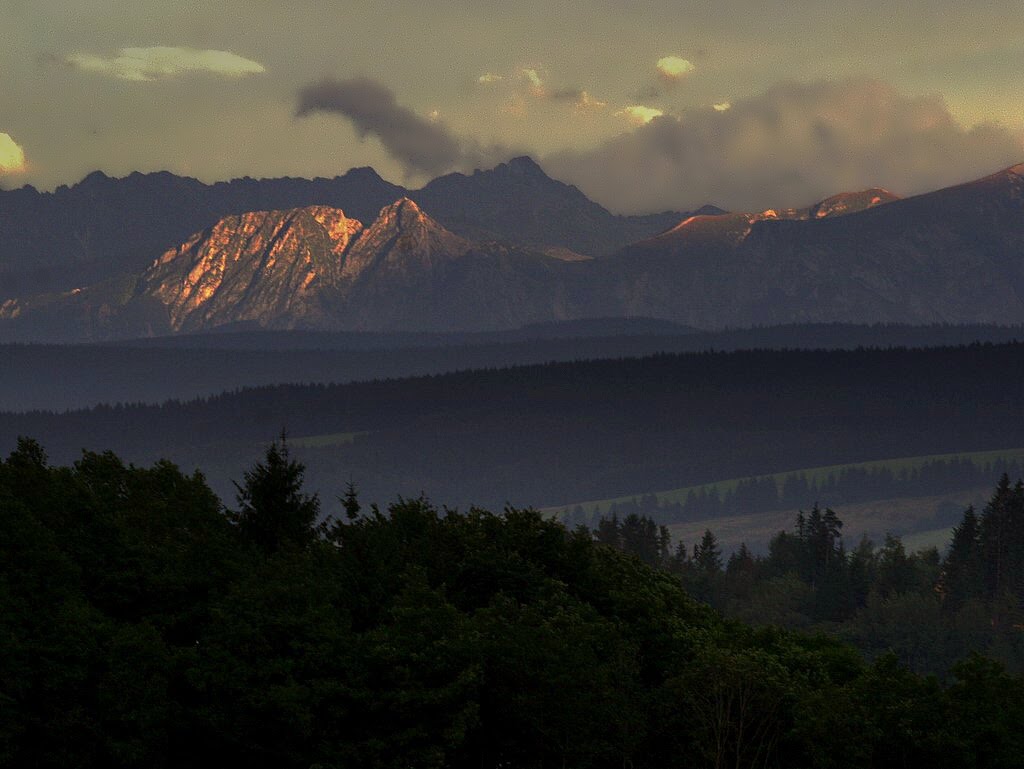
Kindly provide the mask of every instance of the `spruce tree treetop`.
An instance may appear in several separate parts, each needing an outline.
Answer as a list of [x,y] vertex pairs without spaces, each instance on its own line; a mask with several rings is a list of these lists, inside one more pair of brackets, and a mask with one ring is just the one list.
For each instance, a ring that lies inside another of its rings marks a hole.
[[317,538],[320,507],[318,495],[306,495],[302,490],[305,466],[291,457],[284,433],[267,448],[264,459],[245,472],[243,485],[236,484],[238,509],[230,515],[238,525],[243,535],[268,554],[291,548],[305,548]]

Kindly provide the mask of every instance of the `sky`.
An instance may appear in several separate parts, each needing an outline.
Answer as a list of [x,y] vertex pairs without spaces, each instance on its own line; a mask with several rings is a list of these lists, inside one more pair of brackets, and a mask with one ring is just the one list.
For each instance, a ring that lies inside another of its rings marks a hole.
[[691,208],[709,202],[734,210],[803,205],[840,191],[879,186],[907,195],[975,178],[1024,160],[1024,4],[1017,0],[832,0],[619,1],[453,0],[371,2],[311,0],[192,0],[0,0],[0,187],[72,185],[94,169],[113,175],[164,170],[212,181],[242,176],[333,176],[369,164],[389,180],[415,187],[442,173],[490,167],[515,155],[530,154],[553,176],[575,185],[611,210],[626,213]]

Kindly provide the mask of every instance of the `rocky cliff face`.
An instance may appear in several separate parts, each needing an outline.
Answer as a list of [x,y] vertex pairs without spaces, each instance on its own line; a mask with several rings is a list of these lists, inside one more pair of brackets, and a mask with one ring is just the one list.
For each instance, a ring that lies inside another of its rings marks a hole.
[[462,257],[473,248],[470,242],[449,232],[424,213],[414,201],[404,197],[398,201],[382,209],[376,221],[362,233],[344,259],[342,274],[347,280],[357,280],[371,272],[383,271],[406,276],[414,272],[429,271],[445,262]]
[[196,180],[164,172],[112,178],[95,171],[73,187],[62,186],[50,194],[29,187],[0,192],[0,299],[88,286],[142,270],[158,255],[217,223],[223,217],[254,211],[287,210],[317,205],[340,208],[361,221],[372,221],[381,208],[405,193],[404,188],[386,182],[370,168],[360,168],[331,179],[239,179],[207,185]]
[[342,211],[320,206],[287,211],[255,212],[226,218],[161,256],[143,275],[137,294],[151,297],[167,308],[173,331],[188,331],[231,323],[250,322],[273,327],[330,327],[344,324],[345,304],[362,301],[359,292],[374,289],[377,300],[404,300],[387,294],[424,280],[446,264],[462,258],[472,250],[472,244],[442,228],[406,197],[384,208],[368,228]]
[[320,293],[339,284],[345,254],[364,226],[335,208],[312,207],[290,211],[256,212],[224,218],[212,228],[194,236],[180,246],[165,253],[144,273],[137,293],[155,299],[167,309],[171,330],[188,331],[235,322],[251,321],[267,325],[315,324],[323,319],[319,301]]
[[318,206],[229,216],[163,254],[147,270],[66,293],[4,301],[0,307],[0,337],[38,340],[95,339],[205,330],[237,323],[276,328],[461,331],[507,328],[544,321],[620,316],[661,318],[700,328],[805,322],[1024,323],[1024,164],[970,184],[901,200],[882,190],[840,195],[804,209],[690,216],[656,237],[645,239],[607,258],[588,259],[492,242],[475,242],[448,231],[407,197],[385,206],[368,227],[335,208]]
[[321,206],[282,211],[258,211],[225,218],[161,255],[143,273],[60,294],[5,301],[0,307],[0,318],[22,329],[44,329],[50,337],[94,339],[198,331],[239,324],[272,328],[359,329],[424,329],[431,330],[504,328],[578,313],[555,305],[569,263],[565,260],[498,244],[475,244],[446,230],[406,197],[384,207],[368,228],[339,209]]
[[141,271],[158,255],[229,216],[255,211],[290,210],[312,206],[333,207],[366,224],[375,221],[380,210],[403,196],[411,197],[445,228],[471,240],[495,240],[517,247],[559,248],[591,256],[609,253],[620,247],[663,230],[682,216],[674,212],[642,217],[615,216],[572,187],[552,179],[530,158],[520,158],[470,175],[454,174],[440,178],[415,192],[385,181],[372,168],[357,168],[332,179],[237,179],[210,185],[164,172],[112,178],[95,171],[73,187],[62,186],[50,194],[28,187],[0,192],[0,300],[87,286]]

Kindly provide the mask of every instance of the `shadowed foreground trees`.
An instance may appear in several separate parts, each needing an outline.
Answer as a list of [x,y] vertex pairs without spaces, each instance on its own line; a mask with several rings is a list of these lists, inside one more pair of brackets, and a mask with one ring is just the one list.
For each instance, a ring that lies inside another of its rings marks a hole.
[[[687,596],[676,577],[528,510],[440,512],[423,499],[406,500],[319,528],[308,516],[310,501],[294,483],[303,470],[275,447],[241,485],[241,511],[227,516],[199,474],[187,476],[168,463],[136,469],[110,454],[86,454],[72,468],[49,467],[39,446],[24,440],[0,469],[0,765],[46,767],[556,767],[1019,767],[1024,684],[993,663],[974,657],[956,667],[948,685],[912,674],[887,655],[869,666],[849,647],[832,640],[728,622]],[[266,521],[290,521],[277,545],[268,546]]]
[[724,569],[713,533],[708,530],[690,554],[681,542],[669,556],[667,529],[638,514],[600,519],[595,538],[678,576],[686,590],[730,617],[752,623],[827,632],[852,642],[871,659],[893,652],[903,664],[920,673],[948,674],[958,661],[973,652],[984,653],[1018,674],[1024,672],[1024,483],[1011,484],[1005,473],[981,513],[967,508],[944,556],[933,547],[909,554],[898,537],[887,535],[880,548],[866,538],[848,552],[841,537],[842,523],[833,510],[814,507],[808,514],[798,513],[793,530],[780,532],[772,538],[767,555],[755,556],[744,546],[730,556]]

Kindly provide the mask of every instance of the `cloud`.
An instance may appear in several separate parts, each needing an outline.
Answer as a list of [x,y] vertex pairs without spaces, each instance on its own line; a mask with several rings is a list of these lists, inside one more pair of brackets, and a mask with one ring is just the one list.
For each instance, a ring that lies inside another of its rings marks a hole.
[[557,102],[571,104],[576,114],[583,115],[591,114],[602,110],[608,106],[607,102],[596,97],[585,89],[577,87],[567,87],[553,88],[549,87],[540,67],[526,67],[513,72],[509,76],[488,72],[477,77],[477,83],[486,86],[492,86],[503,81],[507,81],[505,92],[509,94],[508,100],[501,108],[501,112],[518,119],[527,116],[529,100],[544,102]]
[[594,97],[586,90],[582,90],[577,94],[574,106],[577,112],[584,112],[601,110],[607,107],[607,102],[598,99]]
[[712,107],[688,112],[683,119],[660,116],[591,150],[561,152],[545,159],[546,169],[614,210],[630,212],[688,208],[710,201],[734,210],[761,210],[768,207],[804,205],[841,191],[883,186],[900,194],[913,194],[975,178],[1024,159],[1024,137],[993,124],[966,128],[955,120],[938,96],[911,97],[880,81],[859,80],[777,85],[761,95],[734,101],[728,111],[717,111]]
[[26,168],[26,162],[24,150],[9,134],[0,132],[0,174],[15,173],[23,172]]
[[728,111],[732,107],[731,103],[727,101],[722,102],[713,104],[713,109],[718,112],[723,112]]
[[688,74],[694,71],[695,67],[690,61],[681,57],[672,55],[663,57],[658,60],[656,64],[656,68],[660,77],[665,80],[674,82],[680,80]]
[[676,88],[689,74],[695,71],[696,67],[690,60],[674,55],[659,58],[655,65],[656,78],[654,77],[638,91],[635,98],[644,101],[657,100],[663,98]]
[[563,102],[570,102],[576,112],[580,113],[598,111],[607,107],[607,102],[595,97],[585,89],[573,88],[565,88],[545,93],[545,98],[552,101]]
[[525,68],[521,70],[521,76],[528,82],[530,93],[538,98],[544,98],[548,96],[548,93],[542,78],[536,69],[532,68]]
[[67,56],[64,62],[76,69],[129,81],[146,82],[170,78],[189,73],[207,73],[227,77],[241,77],[265,72],[263,65],[230,52],[217,50],[202,50],[180,47],[156,46],[152,47],[134,47],[120,49],[116,56],[105,57],[92,54],[78,53]]
[[622,108],[613,114],[618,117],[624,117],[628,119],[636,125],[643,125],[648,123],[655,119],[664,115],[663,111],[657,108],[639,105],[633,105]]
[[303,117],[322,112],[337,114],[349,119],[362,138],[372,135],[378,139],[389,154],[401,163],[409,174],[437,174],[452,170],[492,166],[516,153],[504,147],[486,147],[475,141],[456,135],[439,119],[426,118],[398,103],[394,93],[384,85],[370,78],[360,77],[343,80],[325,79],[302,88],[298,95],[297,116]]

